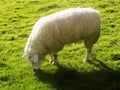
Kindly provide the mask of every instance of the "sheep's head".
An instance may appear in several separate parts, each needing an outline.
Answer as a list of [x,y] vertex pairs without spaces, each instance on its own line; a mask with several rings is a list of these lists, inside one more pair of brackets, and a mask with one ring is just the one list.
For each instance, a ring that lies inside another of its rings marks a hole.
[[34,70],[38,70],[40,65],[40,64],[39,60],[40,62],[38,55],[31,55],[25,54],[21,57],[27,58],[30,62],[33,69]]

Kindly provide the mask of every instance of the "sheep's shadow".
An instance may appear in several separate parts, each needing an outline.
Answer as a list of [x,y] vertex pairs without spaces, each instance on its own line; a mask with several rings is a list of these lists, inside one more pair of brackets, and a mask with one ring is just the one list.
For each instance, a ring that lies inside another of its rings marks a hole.
[[66,67],[59,64],[58,65],[58,69],[56,73],[49,73],[42,70],[38,70],[35,74],[40,81],[50,83],[54,88],[55,86],[56,90],[98,90],[96,89],[103,90],[107,89],[110,90],[118,90],[118,89],[120,90],[120,71],[115,71],[110,68],[105,64],[101,61],[96,59],[95,60],[88,62],[98,68],[102,69],[98,71],[95,71],[88,73],[83,72],[79,72],[74,69],[71,69]]

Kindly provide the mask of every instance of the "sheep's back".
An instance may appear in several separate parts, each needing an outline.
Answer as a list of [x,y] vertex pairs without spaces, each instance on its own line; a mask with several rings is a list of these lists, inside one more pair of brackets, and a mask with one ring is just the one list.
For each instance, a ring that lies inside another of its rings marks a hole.
[[95,30],[99,30],[100,24],[100,17],[98,12],[97,11],[90,8],[84,8],[82,9],[79,8],[75,9],[70,9],[59,12],[48,16],[43,18],[42,20],[41,18],[41,23],[42,21],[44,25],[43,25],[46,31],[51,37],[55,38],[61,42],[62,43],[66,43],[64,44],[68,43],[75,42],[81,39],[83,38],[81,37],[86,37],[90,35],[95,32],[97,31]]

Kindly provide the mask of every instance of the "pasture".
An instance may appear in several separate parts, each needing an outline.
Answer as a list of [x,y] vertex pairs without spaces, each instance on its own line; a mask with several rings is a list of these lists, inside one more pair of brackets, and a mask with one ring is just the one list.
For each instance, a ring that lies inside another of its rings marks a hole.
[[[0,90],[119,90],[120,88],[120,1],[118,0],[0,0]],[[83,62],[84,57],[86,52],[84,45],[80,42],[74,44],[66,45],[62,51],[60,51],[58,56],[59,62],[58,66],[52,65],[49,62],[49,55],[46,56],[46,60],[41,64],[41,70],[35,73],[31,68],[28,60],[22,58],[24,51],[24,47],[30,34],[34,24],[39,18],[64,9],[70,8],[74,8],[77,7],[91,7],[99,11],[101,15],[101,35],[98,41],[93,47],[92,62]]]

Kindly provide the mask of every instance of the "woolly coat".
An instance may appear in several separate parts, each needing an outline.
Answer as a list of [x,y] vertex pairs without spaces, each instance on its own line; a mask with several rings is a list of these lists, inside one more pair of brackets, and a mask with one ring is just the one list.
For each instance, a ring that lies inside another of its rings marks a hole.
[[40,55],[44,55],[53,52],[57,52],[63,48],[64,44],[74,43],[75,42],[86,39],[87,38],[95,36],[98,37],[100,33],[100,17],[99,12],[91,8],[73,8],[65,10],[64,10],[50,15],[42,18],[37,21],[34,26],[31,34],[26,45],[25,49],[25,53],[29,54],[27,55],[33,55],[35,54]]

